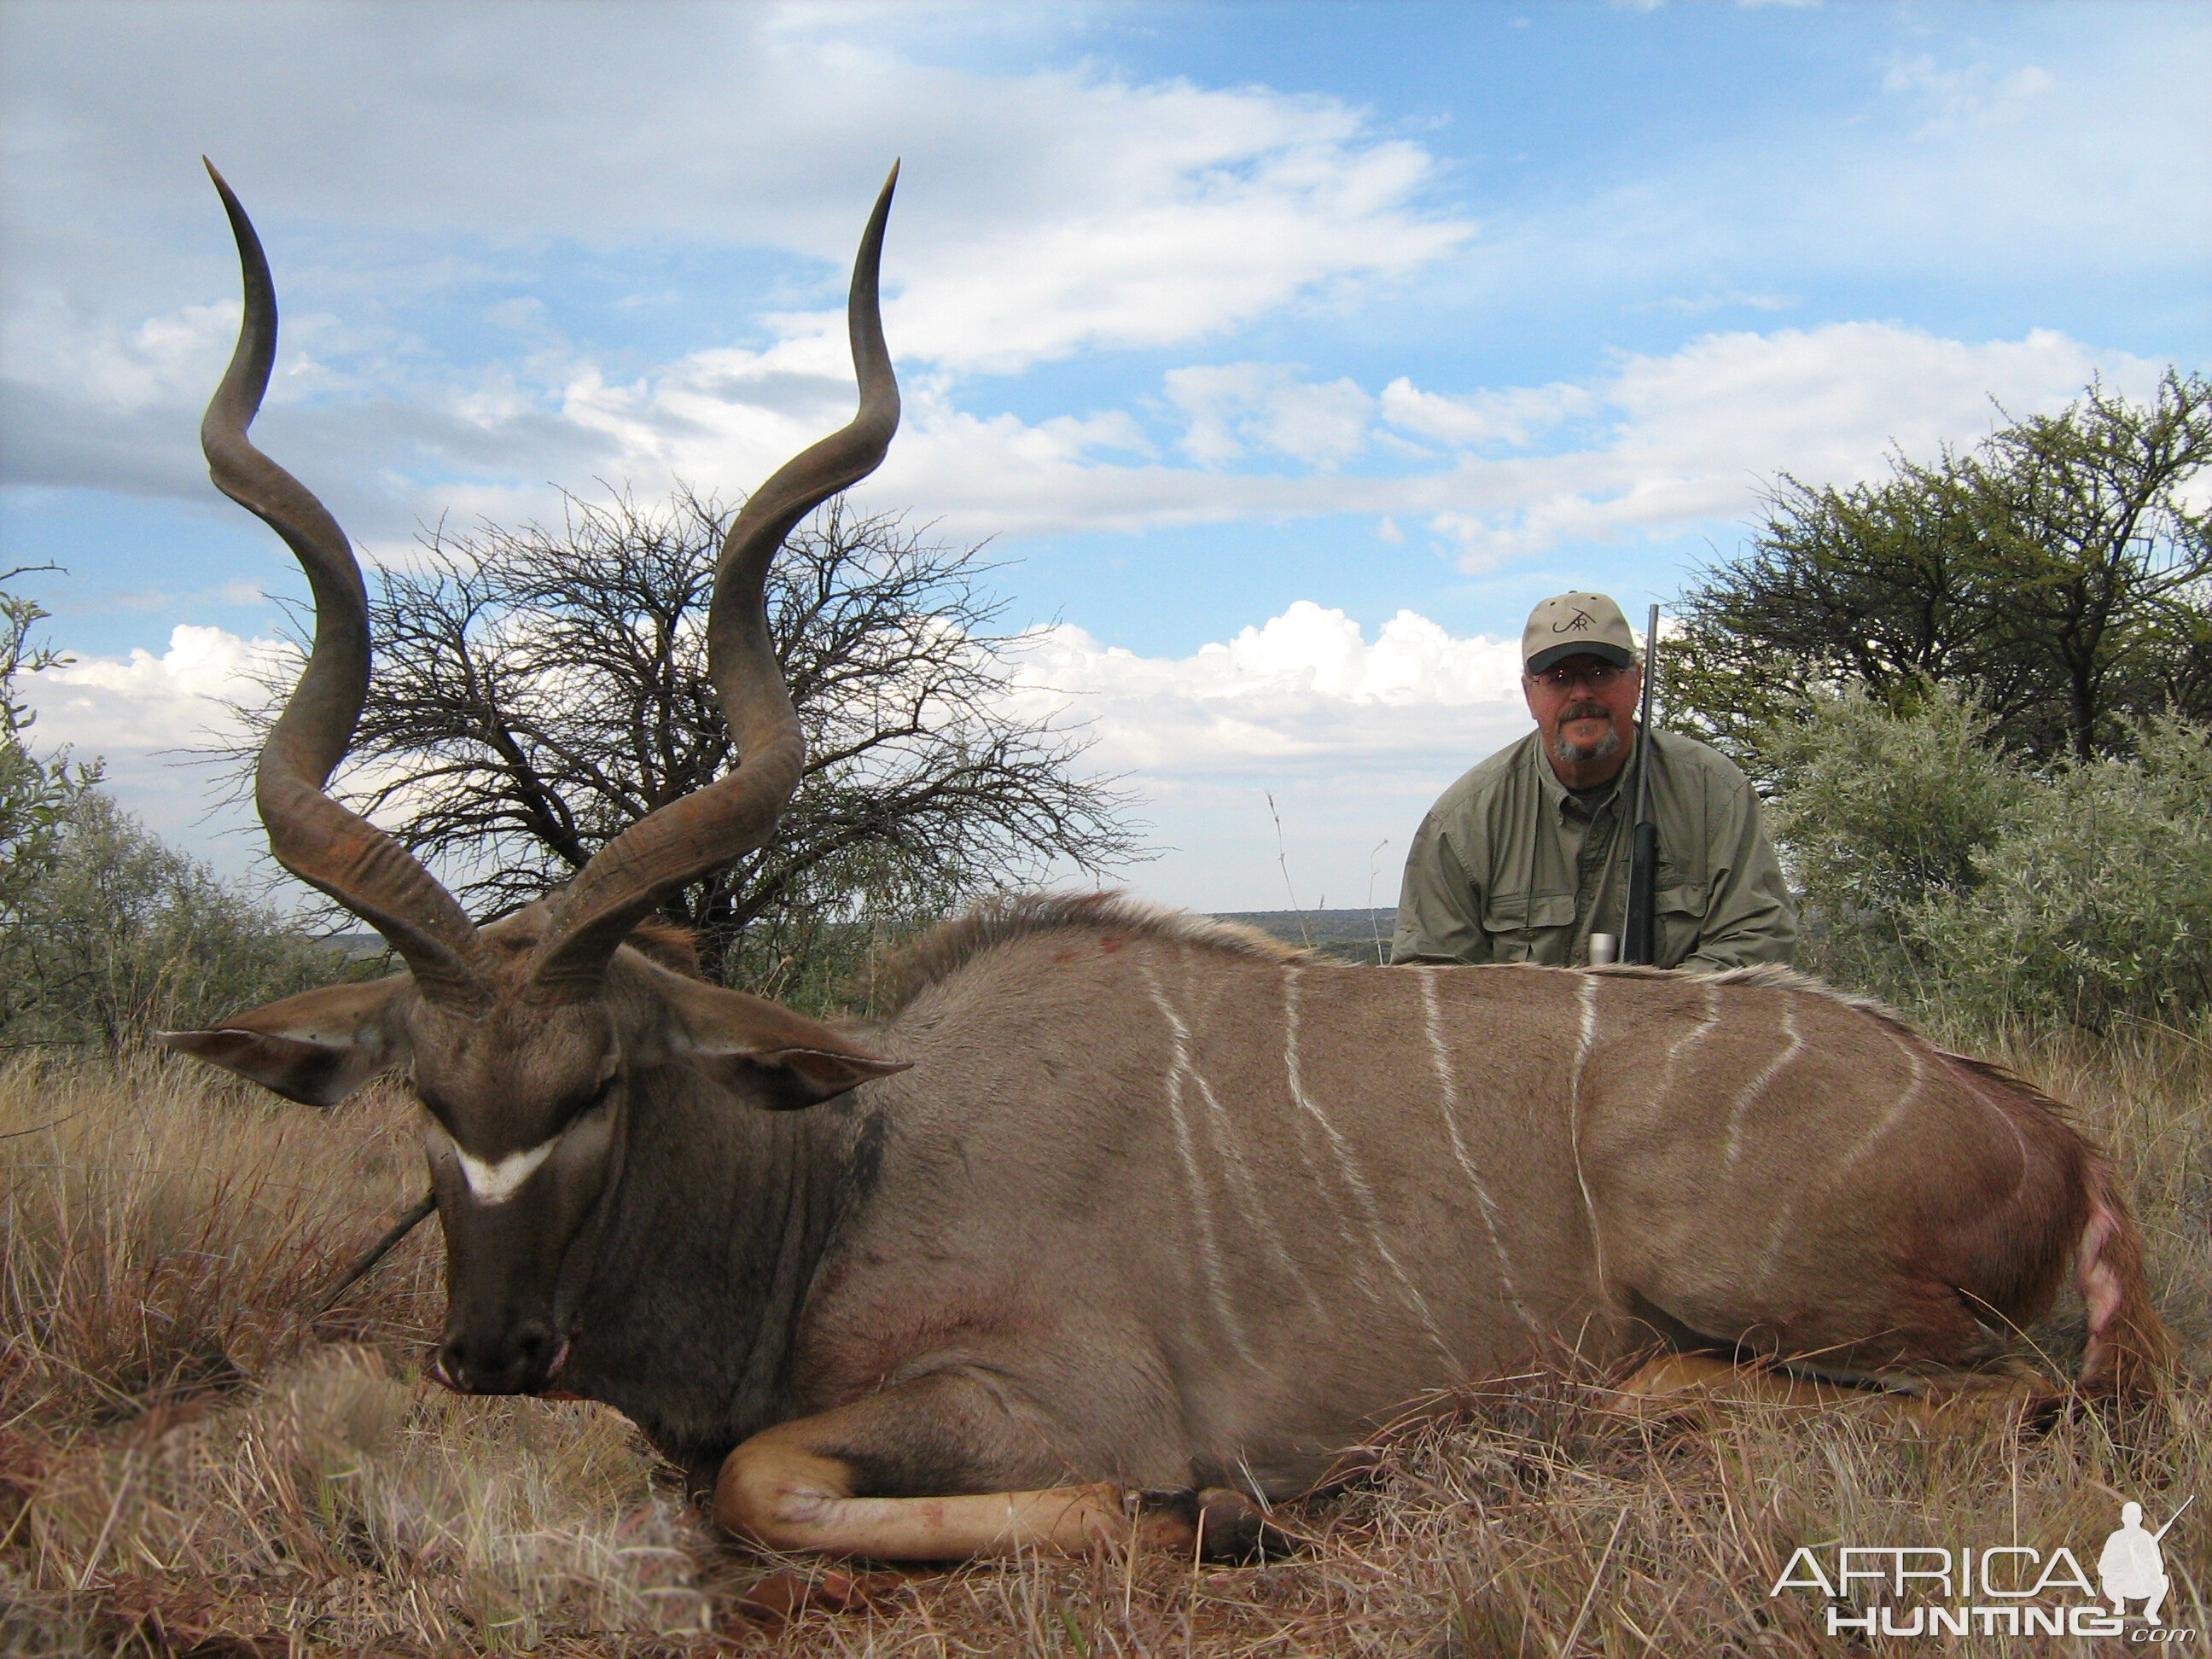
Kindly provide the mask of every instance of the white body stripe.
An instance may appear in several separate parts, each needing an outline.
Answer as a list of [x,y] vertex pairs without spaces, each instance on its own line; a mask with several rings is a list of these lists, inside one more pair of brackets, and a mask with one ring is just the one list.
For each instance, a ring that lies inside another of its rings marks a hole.
[[1143,965],[1144,976],[1156,1006],[1170,1024],[1176,1038],[1177,1062],[1206,1106],[1208,1138],[1222,1166],[1224,1182],[1244,1222],[1265,1243],[1278,1268],[1297,1284],[1303,1297],[1317,1316],[1326,1318],[1328,1313],[1270,1218],[1263,1195],[1258,1190],[1231,1117],[1209,1081],[1191,1057],[1188,1024],[1176,1011],[1150,963]]
[[1424,966],[1413,969],[1421,982],[1427,1039],[1440,1090],[1440,1108],[1455,1158],[1474,1189],[1508,1304],[1531,1332],[1542,1334],[1522,1298],[1502,1237],[1498,1211],[1489,1188],[1468,1150],[1455,1115],[1456,1079],[1443,1036],[1440,1001],[1436,988],[1434,968]]
[[1581,1193],[1590,1234],[1593,1258],[1600,1295],[1608,1297],[1601,1230],[1583,1167],[1581,1141],[1581,1085],[1583,1070],[1593,1048],[1596,1027],[1596,997],[1602,976],[1584,973],[1579,989],[1579,1029],[1570,1087],[1569,1122],[1571,1146],[1577,1184]]
[[469,1190],[481,1203],[499,1204],[509,1200],[531,1175],[544,1163],[557,1142],[557,1137],[535,1146],[512,1153],[493,1164],[484,1163],[456,1145],[455,1150]]
[[1742,1148],[1742,1130],[1751,1107],[1805,1047],[1796,1024],[1794,1004],[1785,1000],[1783,1007],[1781,1027],[1787,1040],[1782,1051],[1740,1095],[1730,1109],[1725,1159],[1731,1167],[1739,1162]]
[[1705,988],[1705,1016],[1698,1024],[1668,1045],[1664,1064],[1651,1097],[1654,1108],[1662,1107],[1669,1097],[1677,1071],[1680,1056],[1684,1049],[1699,1042],[1717,1026],[1720,1018],[1717,988],[1709,981]]
[[1370,1244],[1396,1279],[1410,1308],[1417,1314],[1432,1343],[1457,1371],[1462,1364],[1436,1324],[1428,1304],[1383,1237],[1379,1206],[1352,1159],[1350,1148],[1338,1129],[1304,1089],[1298,1054],[1297,967],[1287,966],[1284,972],[1285,1057],[1287,1083],[1291,1098],[1324,1132],[1346,1187],[1358,1200],[1363,1212]]
[[1212,1206],[1182,1104],[1183,1079],[1190,1071],[1186,1026],[1168,1002],[1150,963],[1139,964],[1158,1008],[1167,1022],[1172,1039],[1172,1054],[1166,1079],[1166,1102],[1178,1152],[1185,1171],[1192,1212],[1197,1223],[1201,1267],[1216,1315],[1233,1346],[1248,1364],[1256,1363],[1227,1291]]
[[1926,1081],[1926,1066],[1916,1048],[1892,1032],[1889,1038],[1910,1063],[1909,1083],[1881,1120],[1856,1141],[1850,1151],[1824,1179],[1802,1182],[1777,1212],[1769,1226],[1759,1267],[1759,1285],[1763,1289],[1776,1272],[1790,1227],[1808,1194],[1830,1190],[1895,1127],[1918,1097]]

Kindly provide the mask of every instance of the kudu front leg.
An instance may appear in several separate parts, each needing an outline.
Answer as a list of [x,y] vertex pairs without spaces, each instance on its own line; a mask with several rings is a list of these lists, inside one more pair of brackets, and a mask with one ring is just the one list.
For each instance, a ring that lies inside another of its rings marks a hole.
[[1279,1552],[1284,1540],[1249,1498],[1229,1490],[1148,1492],[1105,1481],[1030,1490],[980,1490],[995,1485],[989,1419],[1004,1417],[994,1409],[967,1410],[969,1384],[937,1376],[823,1413],[782,1424],[743,1442],[724,1462],[714,1491],[714,1518],[726,1531],[770,1548],[894,1561],[1006,1558],[1024,1553],[1085,1555],[1125,1549],[1162,1549],[1237,1559]]

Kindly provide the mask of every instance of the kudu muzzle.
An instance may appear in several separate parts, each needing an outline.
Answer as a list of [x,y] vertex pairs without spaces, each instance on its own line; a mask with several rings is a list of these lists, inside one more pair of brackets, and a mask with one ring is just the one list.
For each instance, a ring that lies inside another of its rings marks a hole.
[[447,1318],[430,1371],[435,1379],[461,1392],[491,1395],[537,1393],[556,1383],[568,1354],[583,1291],[591,1274],[607,1199],[620,1178],[619,1111],[611,1104],[586,1111],[546,1146],[544,1158],[507,1192],[470,1171],[452,1138],[434,1127],[425,1134],[447,1249]]

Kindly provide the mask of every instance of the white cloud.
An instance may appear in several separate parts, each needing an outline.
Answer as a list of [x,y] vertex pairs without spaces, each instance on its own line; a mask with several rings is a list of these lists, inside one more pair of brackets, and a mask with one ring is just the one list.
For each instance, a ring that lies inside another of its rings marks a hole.
[[231,729],[222,703],[258,696],[255,673],[289,652],[280,641],[245,639],[218,628],[181,625],[173,629],[169,650],[159,656],[141,648],[123,658],[81,656],[69,665],[46,670],[26,684],[40,717],[37,731],[42,743],[70,744],[86,755],[184,748],[201,740],[208,732]]
[[1014,654],[1024,714],[1064,708],[1067,720],[1086,726],[1098,740],[1091,759],[1103,769],[1132,771],[1140,790],[1154,780],[1261,776],[1279,780],[1460,769],[1525,722],[1514,641],[1454,638],[1433,622],[1406,611],[1382,624],[1372,642],[1346,613],[1301,599],[1279,616],[1182,659],[1147,658],[1100,644],[1082,629],[1066,624],[1027,635]]
[[[908,443],[924,428],[1030,473],[1102,452],[1150,457],[1153,441],[1129,413],[1108,410],[1021,423],[959,410],[951,374],[1004,373],[1079,351],[1187,343],[1296,304],[1327,309],[1462,245],[1472,227],[1431,208],[1434,157],[1336,99],[1168,81],[1136,85],[1090,68],[997,75],[907,63],[825,28],[821,14],[717,9],[689,35],[630,27],[634,13],[567,7],[541,15],[524,43],[463,15],[440,33],[443,58],[512,68],[465,87],[421,72],[410,29],[375,27],[357,9],[239,14],[153,8],[128,52],[65,12],[9,15],[12,162],[4,421],[9,482],[206,499],[191,434],[234,337],[238,303],[218,211],[200,180],[146,171],[149,151],[214,149],[256,212],[276,264],[286,326],[259,436],[378,556],[396,556],[420,522],[554,511],[549,481],[755,480],[849,412],[851,375],[836,297],[874,179],[891,153],[907,154],[885,268],[887,324],[909,386]],[[678,236],[703,249],[769,246],[822,261],[784,279],[784,308],[730,320],[757,337],[644,366],[575,346],[538,298],[509,295],[478,310],[500,358],[464,366],[398,324],[408,304],[535,276],[545,238],[597,240],[595,256],[623,258],[624,241]],[[1332,465],[1358,437],[1360,391],[1303,387],[1283,376],[1285,406],[1237,414],[1249,441],[1307,464]],[[657,86],[650,143],[605,67],[650,58],[634,82]],[[562,144],[517,143],[550,106],[562,109]],[[379,109],[375,143],[353,126],[350,112]],[[170,307],[134,314],[137,296],[158,289]]]
[[[1166,856],[1128,872],[1131,886],[1170,902],[1224,909],[1283,905],[1276,857],[1287,858],[1303,903],[1391,902],[1405,837],[1429,801],[1451,777],[1527,729],[1513,641],[1455,637],[1420,615],[1401,611],[1369,638],[1346,613],[1302,599],[1277,616],[1183,658],[1148,658],[1109,647],[1073,625],[1033,631],[1013,647],[1014,709],[1096,737],[1086,765],[1125,775],[1156,827],[1151,843]],[[245,639],[216,628],[178,627],[167,653],[86,659],[32,679],[40,743],[107,758],[109,788],[156,830],[235,872],[259,857],[263,844],[248,808],[238,802],[208,811],[217,783],[213,769],[179,752],[234,728],[222,704],[258,696],[255,673],[289,653],[281,641]]]
[[[1634,534],[1742,514],[1749,485],[1779,469],[1863,477],[1886,446],[1979,435],[1987,391],[2025,408],[2077,391],[2095,354],[2046,331],[2013,343],[1944,342],[1885,323],[1713,336],[1575,383],[1458,388],[1300,374],[1276,362],[1190,361],[1164,373],[1159,403],[1021,416],[994,411],[989,374],[1102,349],[1184,347],[1258,318],[1321,308],[1465,251],[1452,280],[1530,279],[1547,258],[1595,272],[1633,253],[1643,285],[1676,283],[1675,253],[1700,249],[1680,310],[1777,301],[1718,275],[1733,248],[1805,235],[1817,208],[1822,259],[1850,261],[1878,217],[1890,242],[1951,250],[1990,192],[1930,194],[1945,168],[2032,179],[2004,221],[2014,240],[2083,195],[2080,142],[2138,82],[2151,124],[2174,118],[2166,68],[2069,61],[2063,76],[2033,64],[1932,52],[1893,62],[1863,137],[1808,171],[1782,156],[1752,173],[1705,153],[1486,237],[1435,206],[1437,158],[1341,100],[1059,68],[997,74],[901,59],[887,45],[924,27],[858,27],[866,13],[708,8],[685,30],[633,27],[629,13],[566,7],[539,14],[526,41],[474,13],[452,19],[446,58],[500,67],[464,88],[422,70],[416,33],[350,9],[241,13],[154,7],[126,52],[60,8],[18,15],[10,27],[11,210],[33,233],[12,259],[6,450],[15,480],[207,498],[191,434],[236,317],[218,218],[197,186],[146,158],[188,137],[221,149],[278,241],[288,325],[264,439],[380,556],[392,556],[422,521],[555,511],[548,479],[748,483],[846,416],[852,391],[832,298],[872,182],[892,149],[908,155],[887,264],[891,332],[908,380],[908,425],[871,495],[917,505],[958,534],[1054,532],[1347,512],[1428,524],[1479,562],[1523,556],[1572,537]],[[522,356],[456,367],[382,307],[466,289],[506,258],[525,275],[555,234],[610,250],[650,238],[787,250],[821,263],[783,274],[782,308],[751,319],[754,337],[642,363],[566,339],[538,299],[488,301],[478,314]],[[2108,244],[2134,252],[2199,216],[2169,210]],[[545,106],[563,111],[561,146],[522,143]],[[170,304],[142,313],[114,303],[158,278]],[[2147,143],[2144,167],[2166,183],[2177,145]],[[1715,192],[1756,179],[1759,189],[1729,208]],[[629,84],[655,88],[648,131]],[[151,255],[151,230],[187,220]],[[1764,215],[1757,238],[1725,217]]]
[[1941,68],[1931,54],[1894,62],[1883,77],[1883,92],[1908,97],[1919,103],[1924,116],[1919,137],[1947,137],[1961,126],[2003,128],[2024,121],[2060,85],[2056,76],[2038,65],[2026,65],[2005,72],[1985,62]]
[[[1115,420],[1030,426],[1008,415],[983,419],[926,400],[916,405],[875,489],[885,501],[927,500],[953,533],[1037,533],[1350,514],[1425,522],[1479,570],[1572,541],[1674,534],[1699,524],[1741,522],[1752,514],[1755,489],[1784,471],[1813,482],[1851,483],[1881,475],[1893,447],[1917,456],[1978,441],[2003,417],[2063,408],[2095,374],[2130,396],[2148,396],[2162,366],[2145,358],[2094,349],[2054,331],[2033,331],[2020,339],[1967,343],[1888,324],[1848,323],[1813,329],[1706,335],[1671,353],[1626,356],[1590,382],[1440,394],[1398,377],[1372,399],[1348,381],[1301,386],[1273,365],[1171,371],[1168,403],[1191,419],[1184,439],[1200,467],[1133,464],[1112,445],[1135,442]],[[1316,465],[1379,447],[1387,424],[1449,448],[1352,475]],[[1223,461],[1303,447],[1312,470],[1280,476],[1221,470]]]
[[1386,386],[1380,397],[1382,418],[1399,429],[1457,447],[1526,446],[1537,433],[1547,431],[1570,418],[1594,412],[1597,404],[1589,389],[1563,384],[1480,392],[1461,398],[1419,390],[1407,377],[1401,376]]
[[1057,717],[1097,738],[1085,761],[1103,772],[1120,772],[1140,799],[1156,861],[1133,866],[1122,879],[1141,895],[1197,908],[1227,910],[1394,903],[1407,841],[1427,806],[1453,777],[1528,729],[1514,641],[1455,637],[1431,620],[1401,611],[1370,638],[1345,612],[1301,599],[1277,616],[1182,658],[1150,658],[1103,645],[1079,627],[1060,626],[1027,635],[1014,653],[1019,713]]
[[103,787],[164,838],[234,876],[252,868],[265,849],[249,805],[228,799],[216,767],[185,751],[237,730],[223,703],[258,698],[254,672],[287,651],[280,641],[243,638],[216,628],[178,626],[162,654],[136,649],[123,658],[80,654],[76,660],[18,682],[39,715],[30,735],[44,752],[67,746],[79,761],[104,760]]
[[[1371,137],[1361,119],[1333,101],[1294,100],[1261,91],[1204,92],[1182,85],[1144,88],[1068,81],[1050,118],[1057,125],[1091,129],[1097,143],[1084,168],[1070,170],[1060,204],[956,244],[925,237],[897,261],[901,290],[885,319],[906,354],[962,370],[1003,373],[1085,349],[1167,346],[1221,331],[1307,295],[1409,273],[1455,249],[1471,232],[1465,222],[1425,216],[1414,205],[1433,174],[1433,159],[1418,144]],[[842,321],[833,315],[811,320],[834,331]]]
[[1354,457],[1364,446],[1376,400],[1346,378],[1320,384],[1299,380],[1290,366],[1249,362],[1176,368],[1165,375],[1165,395],[1188,421],[1182,447],[1200,465],[1211,465],[1241,459],[1253,449],[1267,450],[1327,470]]
[[[1089,348],[1173,345],[1221,331],[1292,301],[1414,271],[1465,242],[1473,228],[1429,206],[1437,162],[1422,144],[1376,132],[1366,113],[1337,99],[1170,80],[1136,84],[1092,67],[994,74],[905,60],[869,42],[862,18],[828,31],[763,8],[656,9],[645,27],[630,8],[563,7],[535,12],[526,38],[501,26],[501,13],[441,15],[434,33],[437,60],[478,66],[464,79],[424,71],[432,35],[368,9],[150,8],[120,46],[107,8],[17,14],[9,30],[10,212],[37,236],[17,240],[11,282],[22,302],[65,308],[68,296],[145,290],[149,264],[181,278],[176,260],[116,256],[191,210],[198,279],[227,289],[212,201],[158,157],[215,153],[264,225],[289,233],[272,247],[283,280],[319,307],[337,291],[381,298],[486,274],[419,244],[457,234],[517,252],[551,236],[608,246],[677,236],[712,246],[772,246],[823,262],[769,325],[801,337],[842,333],[835,306],[868,199],[892,156],[906,162],[885,265],[888,319],[903,355],[965,370],[1006,372]],[[490,308],[496,326],[529,328],[536,319],[509,304]],[[559,143],[537,140],[547,110],[558,110]],[[368,245],[332,246],[333,217]],[[46,226],[99,224],[106,241]]]
[[[1879,475],[1893,447],[1916,456],[1977,441],[2002,417],[2061,408],[2096,374],[2132,396],[2150,392],[2160,365],[2037,329],[2015,340],[1962,341],[1892,324],[1853,321],[1812,328],[1708,333],[1669,353],[1627,355],[1586,382],[1438,391],[1400,374],[1372,393],[1347,377],[1311,380],[1278,363],[1191,364],[1164,372],[1157,404],[1029,419],[962,406],[975,395],[946,374],[908,373],[902,431],[863,496],[872,505],[917,507],[957,537],[1060,533],[1349,514],[1427,526],[1477,570],[1573,541],[1660,535],[1748,518],[1757,485],[1784,471],[1814,482],[1848,483]],[[539,392],[486,380],[406,410],[386,404],[319,403],[271,410],[264,442],[325,498],[378,558],[404,557],[416,522],[544,518],[558,511],[548,479],[622,479],[648,496],[678,483],[751,483],[848,417],[854,392],[842,343],[817,337],[696,352],[622,381],[578,354],[550,366],[559,384]],[[167,438],[174,474],[203,495],[187,414],[176,411]],[[21,441],[33,449],[49,428],[28,412]]]
[[[885,504],[921,503],[954,535],[1054,533],[1353,513],[1425,522],[1479,569],[1575,540],[1674,533],[1699,523],[1742,521],[1759,483],[1785,470],[1812,481],[1848,483],[1880,474],[1893,447],[1919,455],[1978,441],[2002,417],[2063,407],[2096,374],[2133,396],[2152,390],[2160,365],[2039,329],[2013,341],[1961,342],[1890,324],[1847,323],[1813,329],[1708,334],[1671,353],[1629,355],[1590,382],[1438,393],[1398,376],[1373,396],[1347,379],[1304,382],[1282,364],[1192,365],[1165,374],[1163,406],[1182,423],[1176,441],[1194,467],[1163,460],[1135,415],[1121,410],[1032,422],[957,408],[937,376],[909,383],[904,428],[866,495]],[[581,375],[568,389],[568,416],[612,441],[616,473],[653,490],[671,478],[756,477],[847,416],[851,384],[790,342],[757,356],[732,350],[698,355],[626,387]],[[1354,475],[1334,470],[1376,452],[1395,429],[1431,445]],[[1227,466],[1257,457],[1300,464],[1286,474]]]
[[1601,540],[1748,517],[1754,487],[1785,471],[1808,482],[1848,483],[1880,475],[1893,449],[1924,458],[1947,443],[1969,447],[2003,418],[2063,407],[2100,371],[2115,388],[2142,397],[2152,392],[2161,365],[2121,353],[2097,353],[2054,331],[2032,330],[2023,339],[1973,344],[1888,325],[1853,323],[1814,329],[1708,335],[1669,355],[1628,356],[1592,396],[1613,419],[1602,439],[1584,447],[1527,460],[1463,462],[1452,480],[1455,497],[1431,523],[1466,549],[1466,568],[1480,569],[1573,539]]

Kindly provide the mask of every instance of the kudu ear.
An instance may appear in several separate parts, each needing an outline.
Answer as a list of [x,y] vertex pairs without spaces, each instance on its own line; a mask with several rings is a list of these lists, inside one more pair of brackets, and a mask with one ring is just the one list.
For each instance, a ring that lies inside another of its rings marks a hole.
[[245,1076],[295,1102],[318,1106],[334,1106],[380,1071],[407,1057],[407,1036],[392,1005],[412,980],[404,973],[364,984],[338,986],[301,994],[247,1012],[214,1030],[156,1033],[166,1046]]
[[911,1062],[891,1060],[869,1053],[828,1026],[762,999],[665,973],[659,986],[674,1016],[672,1045],[678,1055],[692,1061],[737,1091],[773,1110],[797,1109],[830,1100],[870,1079],[907,1069]]

